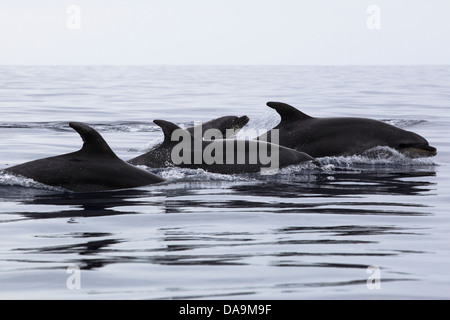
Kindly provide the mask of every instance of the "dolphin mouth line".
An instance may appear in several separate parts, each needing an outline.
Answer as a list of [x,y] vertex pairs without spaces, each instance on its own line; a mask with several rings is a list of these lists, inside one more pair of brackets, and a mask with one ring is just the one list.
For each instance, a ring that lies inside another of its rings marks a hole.
[[408,151],[420,154],[432,156],[436,156],[437,155],[437,151],[436,148],[428,146],[424,147],[411,147],[407,148]]
[[243,127],[249,122],[249,118],[247,116],[243,116],[238,119],[238,123],[235,125],[234,125],[232,129],[236,130],[240,130]]

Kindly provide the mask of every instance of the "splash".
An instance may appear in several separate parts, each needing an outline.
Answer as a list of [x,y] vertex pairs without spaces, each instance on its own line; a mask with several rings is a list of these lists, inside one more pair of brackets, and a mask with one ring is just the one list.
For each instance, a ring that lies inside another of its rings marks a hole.
[[232,174],[234,175],[226,174],[214,173],[201,169],[191,169],[175,167],[171,167],[169,168],[165,168],[155,173],[163,177],[165,179],[171,182],[178,181],[248,181],[252,180],[251,175],[241,174]]
[[0,185],[12,186],[16,186],[28,188],[32,188],[45,190],[56,191],[63,192],[61,191],[66,191],[65,189],[58,187],[49,186],[35,181],[35,180],[28,178],[11,174],[0,170]]
[[279,124],[281,118],[278,113],[273,110],[267,110],[262,113],[261,117],[256,119],[250,118],[249,123],[236,134],[236,139],[255,139],[260,135],[270,130]]
[[366,151],[362,155],[327,157],[319,158],[318,160],[322,166],[329,166],[349,168],[362,165],[376,167],[384,166],[385,167],[414,167],[433,166],[437,165],[433,158],[411,158],[406,156],[393,148],[383,146],[379,146]]

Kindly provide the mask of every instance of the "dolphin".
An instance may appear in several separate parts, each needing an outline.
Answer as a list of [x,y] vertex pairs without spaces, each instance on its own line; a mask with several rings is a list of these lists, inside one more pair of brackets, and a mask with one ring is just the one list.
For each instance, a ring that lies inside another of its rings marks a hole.
[[[222,134],[222,138],[231,138],[243,127],[249,122],[249,118],[245,115],[240,117],[234,116],[225,116],[214,119],[201,124],[202,132],[202,136],[206,130],[215,129],[219,130]],[[186,130],[193,134],[195,129],[200,127],[200,124],[192,127],[187,128]]]
[[308,154],[317,158],[329,156],[342,156],[361,155],[366,151],[378,146],[385,146],[395,149],[411,158],[435,156],[437,152],[436,148],[432,147],[425,138],[413,132],[407,131],[381,121],[365,118],[338,117],[334,118],[315,118],[308,115],[287,104],[279,102],[267,102],[267,106],[276,110],[282,116],[279,124],[271,130],[256,138],[258,140],[270,142],[273,130],[277,129],[279,144]]
[[[243,127],[249,122],[249,118],[245,115],[240,117],[234,116],[223,116],[185,129],[192,135],[194,134],[194,130],[201,129],[201,133],[202,137],[207,130],[212,129],[216,129],[220,131],[220,135],[216,138],[223,139],[227,139],[231,138]],[[127,162],[134,165],[146,165],[149,167],[155,167],[160,168],[164,167],[171,162],[170,157],[164,150],[167,149],[167,145],[163,143],[160,143],[144,154],[129,160]]]
[[58,156],[40,159],[11,167],[3,170],[6,172],[26,177],[47,185],[59,187],[72,191],[79,192],[88,192],[121,189],[139,187],[164,181],[164,179],[156,175],[129,164],[118,158],[103,138],[97,131],[85,124],[77,122],[69,122],[70,127],[77,131],[84,142],[82,148],[78,151]]
[[[249,140],[223,139],[205,140],[192,134],[188,131],[181,128],[175,124],[164,120],[154,120],[154,123],[162,128],[164,135],[164,139],[163,143],[147,153],[128,161],[135,165],[143,165],[157,168],[171,166],[176,166],[186,168],[195,169],[199,168],[209,172],[225,174],[233,174],[259,172],[266,174],[270,174],[280,168],[286,166],[309,162],[319,165],[313,157],[301,152],[263,141]],[[181,150],[180,146],[182,143],[188,148]],[[183,161],[177,160],[174,158],[183,158]],[[174,133],[177,133],[178,139],[174,137]],[[205,157],[208,150],[208,154],[209,158]],[[267,157],[262,158],[261,154]],[[181,142],[180,137],[184,137]]]

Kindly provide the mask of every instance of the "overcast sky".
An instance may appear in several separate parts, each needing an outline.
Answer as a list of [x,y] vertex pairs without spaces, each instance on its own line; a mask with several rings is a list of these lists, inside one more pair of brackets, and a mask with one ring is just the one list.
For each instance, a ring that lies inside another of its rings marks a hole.
[[289,0],[63,0],[0,0],[0,64],[123,64],[295,64],[299,65],[368,64],[450,64],[450,0]]

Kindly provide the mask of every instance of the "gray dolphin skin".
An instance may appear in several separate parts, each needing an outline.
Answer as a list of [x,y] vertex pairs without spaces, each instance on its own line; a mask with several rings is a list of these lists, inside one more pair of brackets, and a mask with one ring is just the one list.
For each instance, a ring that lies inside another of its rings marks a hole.
[[[164,120],[154,120],[154,123],[162,128],[164,135],[164,142],[156,148],[157,153],[151,152],[149,158],[146,154],[129,161],[133,164],[159,168],[161,167],[174,166],[195,169],[199,168],[209,172],[225,174],[233,174],[259,172],[264,168],[269,167],[269,164],[255,155],[263,148],[268,151],[269,156],[276,156],[277,168],[308,162],[318,165],[317,161],[307,154],[294,150],[262,141],[226,139],[206,140],[199,139],[187,132],[189,143],[193,146],[185,157],[188,161],[184,163],[175,164],[173,158],[173,150],[181,141],[172,141],[175,130],[185,131],[175,124]],[[196,163],[195,158],[214,145],[222,150],[217,162],[208,163],[203,157]],[[197,145],[198,149],[194,146]]]
[[366,151],[379,146],[385,146],[395,149],[411,158],[436,156],[437,152],[436,148],[430,146],[426,139],[413,132],[407,131],[380,121],[364,118],[339,117],[335,118],[315,118],[308,115],[287,104],[279,102],[268,102],[267,106],[276,110],[282,116],[279,124],[271,130],[255,139],[265,141],[271,141],[271,134],[273,129],[278,129],[279,144],[308,154],[314,157],[361,155]]
[[[202,137],[206,131],[210,129],[215,129],[219,130],[222,136],[218,138],[224,139],[231,138],[242,128],[248,123],[249,119],[247,116],[243,116],[239,117],[235,116],[223,116],[206,122],[201,124],[201,132]],[[167,147],[167,144],[162,143],[157,145],[144,154],[129,160],[126,162],[136,165],[144,165],[151,167],[161,168],[166,167],[168,163],[172,163],[170,156],[166,151]],[[200,124],[186,129],[193,136],[195,128],[200,128]]]
[[98,132],[92,128],[85,124],[77,122],[70,122],[70,127],[77,131],[83,139],[84,143],[81,149],[75,152],[48,158],[44,158],[8,168],[3,171],[26,177],[47,185],[54,186],[77,192],[87,192],[133,188],[163,182],[163,178],[129,164],[118,158]]
[[[222,134],[222,138],[231,138],[243,127],[249,122],[249,118],[246,116],[236,117],[238,116],[224,116],[206,122],[201,124],[202,132],[202,136],[206,130],[215,129],[219,130]],[[195,125],[197,126],[190,127],[186,129],[193,135],[195,128],[201,125]]]

